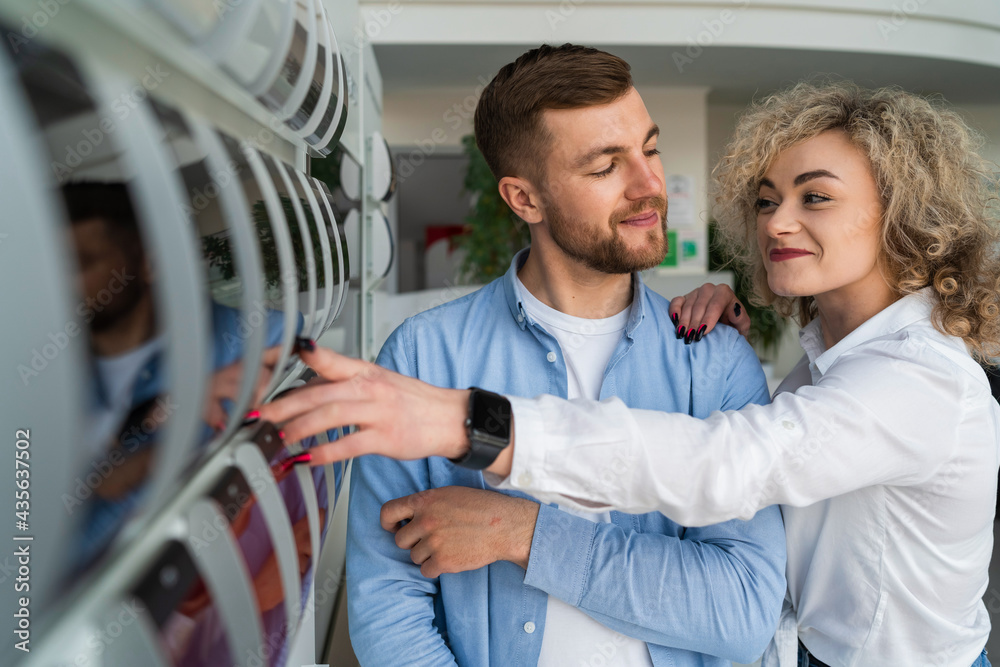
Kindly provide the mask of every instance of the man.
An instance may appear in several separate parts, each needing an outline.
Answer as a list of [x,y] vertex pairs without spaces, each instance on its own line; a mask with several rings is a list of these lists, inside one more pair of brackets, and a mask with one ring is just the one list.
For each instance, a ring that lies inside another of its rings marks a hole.
[[[658,513],[583,515],[540,504],[522,493],[493,491],[480,473],[438,458],[405,463],[370,456],[356,461],[351,486],[347,571],[350,630],[356,654],[364,665],[718,665],[756,660],[773,633],[784,592],[784,534],[777,508],[767,508],[750,521],[697,528],[679,526]],[[666,192],[656,144],[658,133],[621,59],[593,49],[567,45],[534,49],[502,69],[484,91],[475,114],[476,141],[499,182],[500,195],[530,227],[532,246],[516,255],[507,275],[473,294],[410,318],[393,333],[380,354],[379,365],[439,386],[465,388],[471,385],[510,395],[552,394],[572,398],[619,397],[632,407],[681,411],[698,416],[768,400],[765,381],[753,351],[734,330],[722,327],[697,346],[673,334],[666,301],[643,286],[637,271],[658,265],[666,253]]]

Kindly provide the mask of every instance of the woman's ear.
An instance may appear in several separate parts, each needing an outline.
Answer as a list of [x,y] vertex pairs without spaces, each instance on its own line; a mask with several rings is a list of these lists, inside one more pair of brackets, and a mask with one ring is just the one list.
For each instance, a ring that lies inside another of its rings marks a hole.
[[542,221],[543,215],[540,198],[538,191],[531,183],[522,178],[508,176],[502,178],[499,182],[498,187],[500,195],[516,215],[529,224],[537,223]]

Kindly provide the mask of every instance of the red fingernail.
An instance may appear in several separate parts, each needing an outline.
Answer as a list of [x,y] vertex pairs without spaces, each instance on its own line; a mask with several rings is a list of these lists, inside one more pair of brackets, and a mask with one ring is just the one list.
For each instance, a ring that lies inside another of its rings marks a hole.
[[252,410],[247,412],[243,420],[243,425],[248,425],[254,423],[260,419],[260,414],[259,410]]
[[738,302],[734,307],[734,313],[738,318],[741,314],[741,310],[742,312],[741,306]]
[[298,337],[295,344],[298,351],[303,351],[314,352],[316,349],[316,342],[310,338]]
[[672,313],[671,318],[672,321],[676,326],[679,322],[679,317],[677,313]]
[[285,441],[285,433],[283,430],[279,430],[278,434],[280,439],[283,441],[284,439]]
[[284,460],[280,464],[280,471],[284,472],[294,465],[305,463],[309,463],[312,459],[312,454],[307,452],[290,457]]

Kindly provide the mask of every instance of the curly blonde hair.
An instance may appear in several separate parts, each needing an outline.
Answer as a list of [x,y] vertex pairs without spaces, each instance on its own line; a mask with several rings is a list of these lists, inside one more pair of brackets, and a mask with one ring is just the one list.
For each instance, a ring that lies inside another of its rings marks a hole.
[[752,105],[740,118],[734,136],[714,171],[715,205],[720,244],[750,276],[756,304],[771,305],[783,316],[795,316],[803,326],[817,315],[814,297],[781,297],[771,292],[756,236],[758,187],[768,168],[782,151],[831,129],[841,129],[870,162],[882,204],[880,269],[892,289],[900,297],[931,285],[938,298],[932,317],[935,327],[943,333],[963,338],[975,357],[988,361],[1000,356],[1000,227],[997,223],[999,181],[996,167],[976,153],[981,140],[956,113],[935,102],[897,88],[865,89],[849,82],[801,83]]

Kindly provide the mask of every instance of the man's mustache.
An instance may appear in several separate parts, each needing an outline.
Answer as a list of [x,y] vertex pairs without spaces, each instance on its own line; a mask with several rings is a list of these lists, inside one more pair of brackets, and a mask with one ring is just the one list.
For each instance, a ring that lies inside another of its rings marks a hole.
[[616,226],[622,222],[632,217],[639,215],[652,209],[660,213],[663,220],[666,220],[667,210],[667,197],[657,196],[652,198],[636,202],[628,206],[626,209],[613,213],[610,219],[612,226]]

